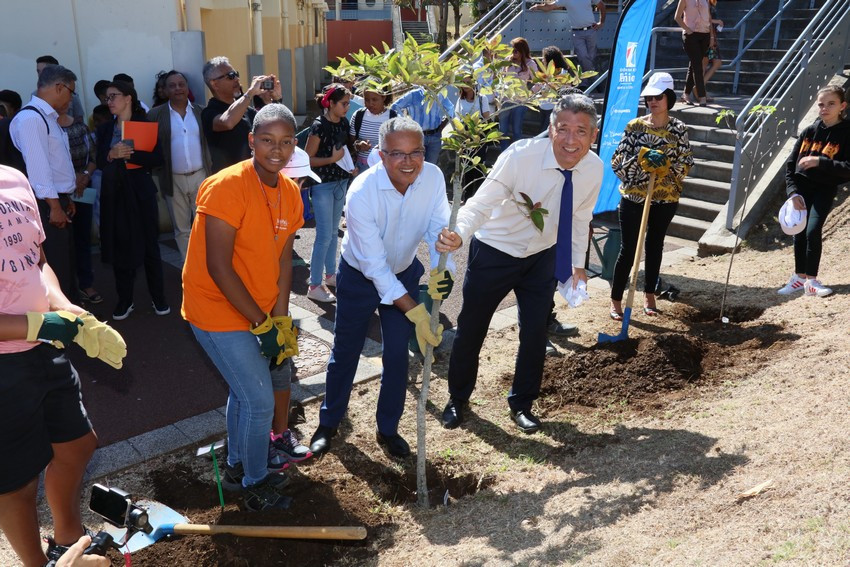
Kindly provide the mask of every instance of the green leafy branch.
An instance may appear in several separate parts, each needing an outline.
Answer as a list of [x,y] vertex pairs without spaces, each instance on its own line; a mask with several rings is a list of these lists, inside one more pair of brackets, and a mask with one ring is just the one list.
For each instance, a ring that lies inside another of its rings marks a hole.
[[525,216],[529,218],[537,229],[542,233],[544,226],[544,217],[548,215],[549,211],[547,209],[543,208],[541,202],[533,202],[531,198],[524,192],[519,193],[523,199],[522,201],[514,200]]

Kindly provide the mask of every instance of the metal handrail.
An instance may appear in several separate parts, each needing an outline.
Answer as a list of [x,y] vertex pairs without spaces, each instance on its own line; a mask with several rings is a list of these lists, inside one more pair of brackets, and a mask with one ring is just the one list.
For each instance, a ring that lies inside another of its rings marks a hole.
[[[758,173],[774,157],[772,149],[776,150],[785,142],[790,132],[796,131],[800,121],[809,108],[809,102],[821,84],[822,77],[834,73],[835,61],[842,59],[850,44],[850,0],[825,0],[823,5],[748,102],[735,120],[736,144],[726,221],[726,227],[732,230],[740,192],[748,188],[758,181]],[[749,112],[758,105],[768,105],[784,110],[767,120],[761,120]],[[760,156],[752,155],[753,145],[758,139],[760,146]],[[786,125],[783,132],[780,128],[784,121]],[[843,34],[844,42],[837,40]],[[810,72],[813,66],[816,72]]]
[[[479,20],[441,54],[440,60],[444,60],[451,53],[457,49],[463,41],[469,41],[470,38],[475,38],[480,37],[481,33],[488,33],[495,28],[502,29],[524,9],[524,0],[501,0],[497,5],[490,9],[484,17]],[[499,25],[503,22],[504,25]]]

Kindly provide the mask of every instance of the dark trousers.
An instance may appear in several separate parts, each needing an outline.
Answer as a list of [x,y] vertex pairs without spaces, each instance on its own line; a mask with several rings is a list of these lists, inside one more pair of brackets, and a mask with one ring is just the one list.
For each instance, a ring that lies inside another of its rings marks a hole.
[[525,258],[516,258],[472,238],[469,248],[469,259],[463,287],[463,300],[448,371],[449,393],[452,398],[461,401],[468,401],[476,384],[480,351],[488,331],[489,324],[500,302],[513,290],[517,300],[519,321],[519,345],[512,387],[508,397],[509,406],[513,411],[528,410],[538,395],[542,378],[547,334],[547,321],[556,284],[554,276],[555,246]]
[[72,224],[73,229],[74,245],[76,264],[76,273],[80,289],[86,289],[92,287],[94,279],[91,256],[91,237],[93,205],[85,203],[76,203],[76,213]]
[[[380,303],[380,298],[373,282],[342,259],[338,267],[336,294],[337,298],[333,348],[328,364],[326,378],[326,393],[320,412],[320,425],[337,428],[347,409],[360,355],[363,349],[371,316],[377,308],[381,326],[383,367],[376,416],[378,430],[385,435],[395,435],[404,407],[408,377],[408,340],[413,330],[413,325],[397,307]],[[415,258],[410,266],[396,275],[411,297],[417,298],[420,279],[424,272],[424,266]]]
[[833,206],[838,187],[811,187],[798,184],[798,194],[802,196],[806,203],[807,211],[807,225],[805,230],[794,236],[795,272],[812,277],[817,277],[822,251],[822,229],[826,219]]
[[[50,224],[49,220],[50,212],[50,206],[40,198],[37,203],[45,235],[45,240],[42,246],[48,263],[56,275],[63,293],[74,303],[79,299],[79,293],[75,271],[76,261],[74,247],[73,231],[72,224],[68,224],[63,228],[58,228]],[[70,199],[68,195],[62,195],[59,200],[63,209],[67,208]]]
[[[139,213],[143,217],[140,224],[144,233],[133,238],[142,238],[144,243],[144,251],[143,262],[148,290],[153,301],[157,306],[162,307],[167,305],[164,291],[163,270],[158,239],[158,209],[155,192],[148,195],[135,194]],[[126,263],[120,258],[121,250],[115,250],[116,259],[113,266],[119,303],[132,303],[136,271],[136,267]]]
[[695,93],[697,97],[707,97],[704,80],[703,58],[706,56],[710,42],[710,33],[694,33],[688,35],[683,34],[683,43],[685,52],[689,60],[689,64],[684,93],[689,93],[695,84],[697,92]]
[[[643,208],[643,203],[635,203],[626,199],[621,199],[618,209],[621,234],[621,245],[615,266],[612,281],[611,300],[621,301],[634,261]],[[677,210],[678,203],[661,203],[653,202],[650,207],[644,250],[644,293],[655,293],[661,265],[664,239],[668,227]]]

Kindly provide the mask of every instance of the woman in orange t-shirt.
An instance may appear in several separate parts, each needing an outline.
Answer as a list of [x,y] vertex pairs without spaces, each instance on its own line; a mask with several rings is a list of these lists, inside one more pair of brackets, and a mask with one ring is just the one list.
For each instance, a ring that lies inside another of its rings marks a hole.
[[288,162],[296,146],[294,115],[282,104],[269,104],[257,113],[248,139],[254,157],[222,170],[204,181],[197,196],[197,216],[191,232],[183,274],[183,316],[190,324],[197,339],[229,385],[227,408],[228,456],[222,485],[230,490],[243,490],[246,507],[255,510],[287,507],[290,499],[281,492],[290,479],[281,472],[289,463],[281,460],[270,439],[275,400],[272,369],[297,352],[294,326],[288,314],[292,275],[292,252],[296,230],[303,225],[303,206],[298,186],[279,172]]

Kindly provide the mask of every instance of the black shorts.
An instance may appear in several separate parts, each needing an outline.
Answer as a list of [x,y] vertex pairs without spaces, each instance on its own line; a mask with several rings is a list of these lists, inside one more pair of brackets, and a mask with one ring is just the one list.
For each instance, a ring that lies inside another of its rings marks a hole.
[[53,457],[52,443],[62,443],[76,440],[88,434],[92,428],[82,401],[78,374],[62,351],[48,344],[43,344],[24,352],[0,355],[0,452],[4,457],[4,463],[0,470],[0,495],[20,489],[40,474]]

